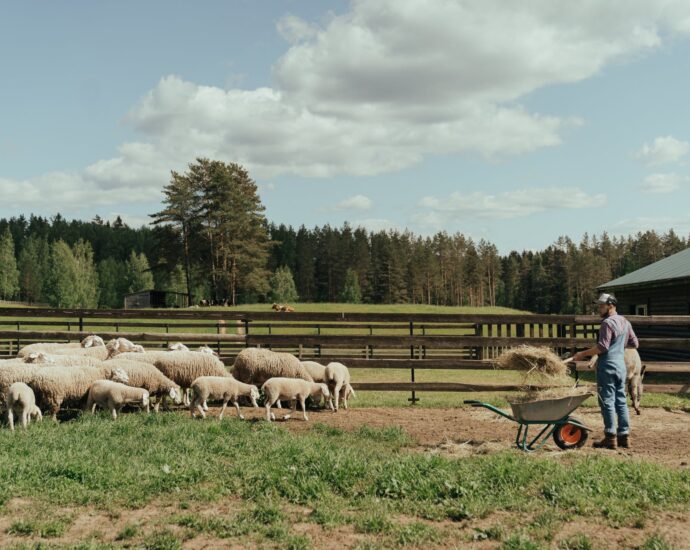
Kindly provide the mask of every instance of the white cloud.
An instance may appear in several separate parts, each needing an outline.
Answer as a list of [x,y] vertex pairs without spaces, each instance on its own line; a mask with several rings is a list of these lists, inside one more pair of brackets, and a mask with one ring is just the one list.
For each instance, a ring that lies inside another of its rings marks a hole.
[[690,177],[680,175],[673,173],[657,173],[649,175],[645,178],[644,183],[639,186],[640,190],[645,193],[656,194],[667,194],[678,190],[684,184],[690,182]]
[[373,207],[373,202],[369,197],[359,194],[344,199],[335,205],[324,209],[328,211],[349,211],[358,210],[362,211],[369,210]]
[[657,165],[681,162],[690,152],[690,142],[679,140],[670,135],[656,138],[651,144],[645,143],[637,153],[637,157],[644,161],[647,165]]
[[171,169],[179,170],[199,155],[245,164],[258,180],[285,173],[306,177],[330,177],[338,174],[371,175],[404,169],[431,155],[455,155],[472,152],[490,156],[521,154],[561,143],[563,130],[579,123],[578,118],[531,113],[518,103],[527,94],[544,86],[581,81],[599,73],[605,65],[656,49],[668,37],[690,33],[690,4],[680,0],[620,0],[603,3],[594,1],[457,2],[450,0],[355,0],[348,12],[331,18],[320,27],[291,15],[280,20],[278,29],[291,45],[274,66],[274,86],[249,90],[201,85],[172,75],[165,77],[132,108],[125,121],[142,135],[138,142],[123,144],[113,158],[101,160],[77,173],[49,174],[23,181],[0,180],[0,190],[12,192],[3,198],[18,207],[31,207],[35,201],[49,203],[57,208],[76,200],[98,204],[135,203],[159,197]]
[[425,210],[416,215],[415,221],[421,225],[429,225],[438,220],[442,221],[460,216],[475,219],[509,219],[523,217],[550,210],[591,208],[604,206],[607,201],[606,196],[602,194],[591,195],[577,188],[535,188],[510,191],[494,194],[483,192],[462,193],[454,192],[450,196],[441,198],[432,196],[423,197],[418,205]]
[[638,232],[651,231],[662,233],[672,229],[677,233],[682,235],[686,235],[690,234],[690,215],[684,216],[643,216],[624,219],[616,223],[611,229],[611,233],[615,235],[630,235]]

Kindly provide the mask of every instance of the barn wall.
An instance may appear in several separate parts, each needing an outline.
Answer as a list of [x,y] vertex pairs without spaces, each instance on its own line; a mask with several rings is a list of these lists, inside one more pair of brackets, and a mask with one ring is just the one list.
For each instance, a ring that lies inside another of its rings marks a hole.
[[[690,279],[686,279],[676,283],[653,284],[610,290],[616,297],[618,301],[618,312],[624,315],[634,314],[637,305],[647,304],[647,315],[690,315]],[[638,326],[636,330],[639,337],[663,337],[676,336],[686,338],[690,337],[690,328],[667,326],[648,327]],[[639,350],[644,360],[675,360],[690,361],[690,351],[670,350]]]

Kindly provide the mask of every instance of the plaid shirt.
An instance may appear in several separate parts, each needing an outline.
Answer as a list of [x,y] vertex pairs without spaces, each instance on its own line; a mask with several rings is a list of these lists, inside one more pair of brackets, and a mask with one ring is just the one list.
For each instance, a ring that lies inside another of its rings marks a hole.
[[626,338],[625,348],[638,348],[639,344],[638,340],[629,321],[619,314],[615,314],[605,318],[601,324],[597,345],[603,354],[609,350],[612,340],[623,334]]

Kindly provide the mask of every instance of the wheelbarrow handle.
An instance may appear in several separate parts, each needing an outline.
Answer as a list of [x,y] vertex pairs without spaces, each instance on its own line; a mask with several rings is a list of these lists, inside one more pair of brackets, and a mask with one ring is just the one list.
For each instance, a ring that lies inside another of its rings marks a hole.
[[483,406],[483,404],[481,401],[475,400],[464,400],[464,404],[466,404],[474,406]]

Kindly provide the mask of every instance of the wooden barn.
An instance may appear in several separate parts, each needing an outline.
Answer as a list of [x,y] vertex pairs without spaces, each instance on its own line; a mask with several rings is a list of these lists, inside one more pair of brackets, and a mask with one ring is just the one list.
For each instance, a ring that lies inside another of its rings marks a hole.
[[156,290],[146,290],[124,295],[124,309],[170,308],[183,308],[189,306],[188,296],[184,293]]
[[[690,315],[690,248],[606,283],[597,290],[614,294],[618,301],[618,310],[621,314],[642,316],[655,315]],[[654,337],[674,336],[685,337],[689,336],[687,327],[662,326],[652,327],[639,326],[636,330],[639,336]],[[666,350],[642,351],[643,358],[665,360],[690,360],[690,352]]]

